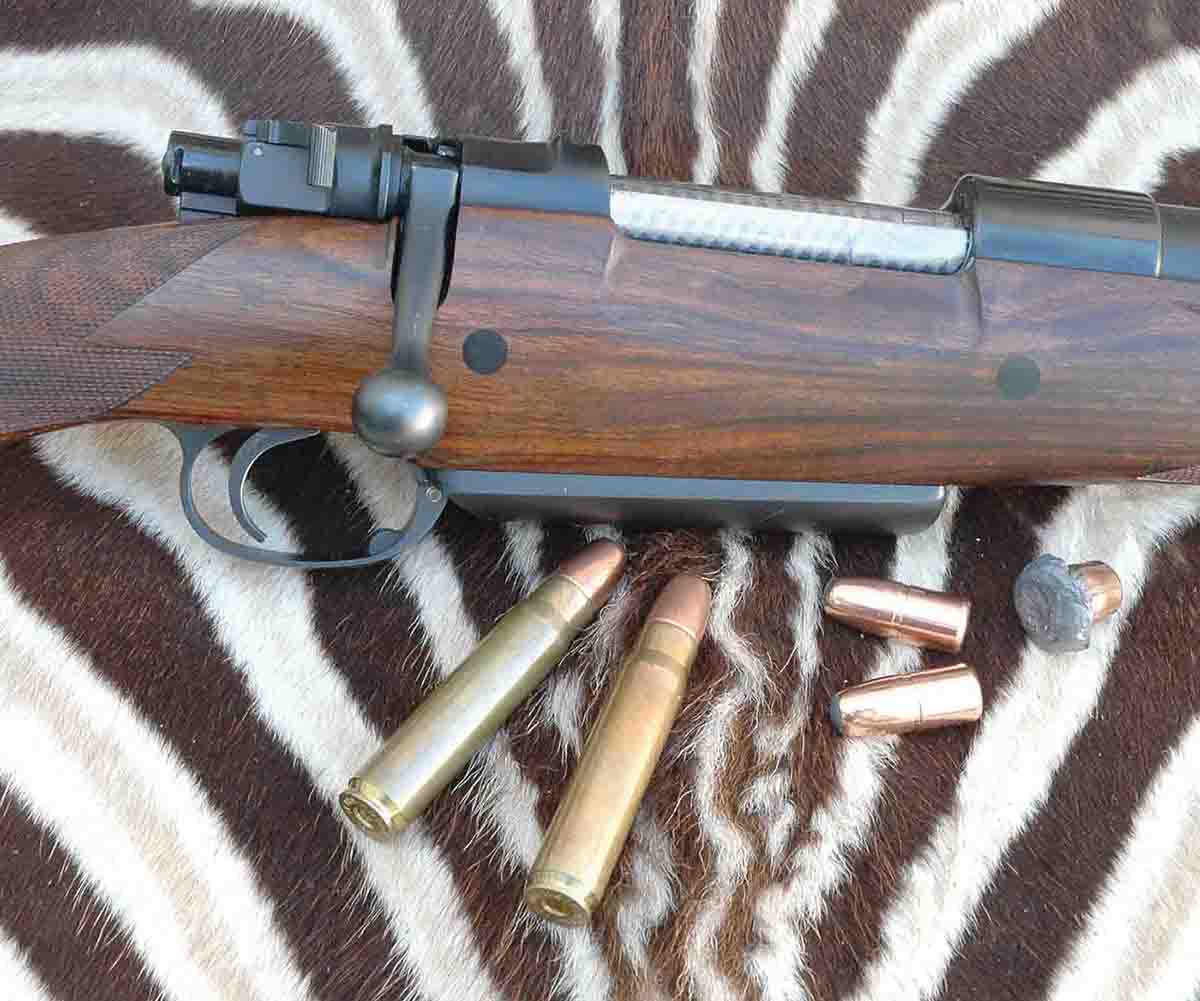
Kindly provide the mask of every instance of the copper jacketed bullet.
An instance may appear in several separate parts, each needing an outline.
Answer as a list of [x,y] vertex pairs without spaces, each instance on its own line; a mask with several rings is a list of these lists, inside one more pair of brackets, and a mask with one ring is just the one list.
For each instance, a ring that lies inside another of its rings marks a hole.
[[831,706],[831,718],[836,731],[846,737],[865,737],[898,734],[973,722],[982,715],[982,695],[978,679],[973,669],[962,663],[956,665],[879,678],[844,689],[834,696]]
[[1027,634],[1036,645],[1052,653],[1074,652],[1086,649],[1090,644],[1092,626],[1113,614],[1120,606],[1122,599],[1122,583],[1113,569],[1103,562],[1092,561],[1068,565],[1058,557],[1046,553],[1031,561],[1017,578],[1013,593],[1017,613]]
[[528,908],[544,918],[567,925],[585,925],[602,898],[681,703],[689,673],[707,623],[710,600],[709,587],[699,578],[681,575],[670,582],[655,602],[634,649],[626,658],[565,791],[529,878],[524,899]]
[[829,617],[864,632],[910,644],[954,653],[961,649],[970,614],[970,601],[958,595],[919,588],[894,581],[869,578],[835,578],[829,583],[824,596],[824,611]]
[[499,730],[520,702],[524,700],[560,660],[577,634],[593,617],[620,578],[624,564],[623,549],[609,541],[597,541],[566,561],[525,599],[507,612],[456,670],[430,694],[348,784],[339,801],[345,813],[362,830],[377,837],[398,833],[409,823],[463,770],[469,758]]

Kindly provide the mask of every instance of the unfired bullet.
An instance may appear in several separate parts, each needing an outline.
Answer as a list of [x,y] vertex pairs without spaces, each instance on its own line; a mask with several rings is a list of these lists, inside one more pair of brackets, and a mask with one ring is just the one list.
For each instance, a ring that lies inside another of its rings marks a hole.
[[373,758],[349,782],[339,801],[345,813],[362,831],[380,838],[403,830],[462,770],[471,756],[497,732],[511,714],[561,659],[579,631],[591,620],[621,576],[625,558],[621,548],[608,540],[593,543],[565,562],[530,595],[507,612],[464,661],[413,712]]
[[869,578],[833,578],[827,587],[824,597],[824,611],[829,617],[861,631],[913,645],[954,653],[960,650],[966,633],[971,607],[970,601],[958,595],[929,590],[888,580]]
[[836,731],[846,737],[865,737],[898,734],[977,721],[982,714],[982,694],[978,679],[973,669],[962,663],[951,666],[883,677],[843,689],[834,696],[831,706],[831,718]]

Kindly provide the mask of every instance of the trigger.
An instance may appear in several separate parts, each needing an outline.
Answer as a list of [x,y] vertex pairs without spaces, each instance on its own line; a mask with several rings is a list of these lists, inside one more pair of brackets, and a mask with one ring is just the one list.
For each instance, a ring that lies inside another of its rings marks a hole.
[[228,488],[231,507],[238,522],[246,533],[259,543],[265,541],[266,535],[257,525],[246,510],[244,500],[244,491],[250,467],[267,451],[277,446],[315,436],[320,432],[313,429],[263,429],[250,436],[237,451],[231,464]]

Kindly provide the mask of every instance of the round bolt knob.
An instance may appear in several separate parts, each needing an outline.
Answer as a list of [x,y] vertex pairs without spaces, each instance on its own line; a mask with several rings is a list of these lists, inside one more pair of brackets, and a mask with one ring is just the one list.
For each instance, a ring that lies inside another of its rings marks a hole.
[[363,380],[355,394],[352,415],[354,428],[361,439],[375,451],[391,456],[409,456],[426,451],[439,440],[444,430],[447,416],[447,401],[441,389],[414,372],[401,369],[388,369],[374,373]]

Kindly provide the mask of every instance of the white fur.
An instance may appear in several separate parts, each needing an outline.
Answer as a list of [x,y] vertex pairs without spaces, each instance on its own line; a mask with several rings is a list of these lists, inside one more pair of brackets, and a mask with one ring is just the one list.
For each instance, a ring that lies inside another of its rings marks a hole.
[[0,245],[21,242],[38,238],[38,234],[29,226],[18,218],[4,213],[0,213]]
[[787,675],[795,680],[788,715],[781,725],[764,725],[755,730],[756,752],[760,758],[774,763],[774,770],[764,785],[758,805],[767,836],[768,861],[773,872],[782,866],[784,849],[790,840],[796,819],[795,805],[791,796],[793,761],[803,753],[806,724],[812,713],[812,689],[820,663],[819,636],[823,622],[821,572],[833,563],[832,541],[824,535],[810,533],[797,536],[787,557],[787,571],[797,588],[797,598],[792,621],[794,672]]
[[530,520],[505,522],[504,529],[506,540],[506,556],[514,574],[520,582],[524,593],[528,594],[540,583],[543,576],[541,566],[544,532],[540,523]]
[[591,0],[590,9],[593,31],[604,62],[604,87],[601,101],[599,142],[605,154],[610,173],[624,175],[627,170],[621,133],[621,84],[619,52],[621,29],[620,0]]
[[781,33],[767,93],[767,105],[762,130],[750,162],[752,182],[756,189],[773,192],[782,190],[788,165],[787,135],[796,93],[811,73],[824,43],[825,32],[837,9],[837,0],[792,0]]
[[711,78],[720,43],[718,30],[724,0],[692,0],[692,33],[688,63],[688,76],[692,98],[692,119],[698,140],[698,149],[692,165],[692,181],[701,184],[711,184],[715,182],[719,167],[720,148],[713,119]]
[[651,974],[647,947],[650,935],[668,919],[676,904],[677,873],[671,841],[648,810],[642,809],[638,813],[631,835],[631,887],[622,896],[616,915],[616,927],[623,950],[632,967],[642,975]]
[[925,155],[959,99],[987,69],[1033,33],[1059,7],[1059,0],[942,0],[917,19],[894,66],[890,86],[868,120],[862,165],[855,200],[905,205],[915,196]]
[[1151,191],[1164,182],[1166,162],[1173,155],[1200,147],[1200,119],[1196,114],[1195,95],[1200,84],[1200,51],[1180,46],[1138,72],[1129,83],[1094,111],[1082,133],[1042,166],[1035,175],[1040,179],[1145,191]]
[[[136,830],[123,823],[109,803],[111,790],[97,786],[83,762],[64,748],[53,727],[17,699],[6,698],[0,705],[0,774],[27,811],[40,823],[49,826],[98,892],[127,925],[132,943],[167,997],[175,1001],[223,1001],[229,988],[243,986],[222,963],[203,963],[189,940],[185,926],[186,918],[175,912],[176,900],[155,875]],[[48,789],[47,776],[53,776],[53,784]]]
[[[499,842],[497,865],[503,870],[528,871],[540,849],[543,833],[536,815],[537,790],[524,776],[513,757],[507,731],[502,729],[475,757],[464,778],[471,807],[482,824]],[[450,558],[434,533],[430,535],[409,555],[396,560],[396,573],[417,607],[439,674],[444,677],[454,670],[478,643],[479,636],[463,604],[462,586]],[[351,475],[360,497],[377,525],[400,526],[406,522],[411,505],[413,473],[409,465],[377,455],[351,435],[334,435],[329,438],[334,451]],[[606,995],[611,988],[611,975],[592,934],[553,926],[550,931],[562,948],[566,992],[580,1001]]]
[[[140,909],[141,892],[162,895],[198,971],[267,1000],[283,995],[300,999],[308,997],[307,985],[274,918],[272,905],[259,886],[252,864],[238,849],[218,812],[176,753],[116,690],[95,674],[90,663],[62,631],[25,605],[0,564],[0,617],[6,625],[0,645],[0,688],[3,704],[53,735],[55,754],[66,760],[76,779],[105,809],[99,814],[73,813],[73,802],[56,783],[41,782],[45,769],[23,770],[32,760],[9,748],[5,758],[33,811],[49,815],[59,838],[71,840],[60,824],[95,833],[100,843],[95,851],[72,852],[88,878],[104,886],[106,901],[124,917],[135,939],[146,943],[145,961],[168,978],[178,962],[154,951],[156,930],[157,912]],[[93,870],[107,866],[103,843],[115,836],[142,859],[171,860],[168,879],[153,878],[154,890],[115,879],[109,884]],[[185,984],[171,990],[186,997]],[[45,799],[64,800],[50,806]]]
[[[762,986],[764,997],[770,1000],[805,997],[801,974],[807,949],[804,937],[796,931],[819,921],[829,898],[848,877],[850,858],[865,842],[875,821],[883,773],[894,757],[893,740],[845,741],[838,766],[835,789],[830,798],[814,811],[810,821],[811,835],[789,862],[787,877],[769,886],[759,898],[755,918],[764,943],[751,951],[746,964]],[[924,532],[898,537],[891,577],[903,582],[934,589],[943,587],[949,567],[948,546],[961,494],[951,488],[944,510],[936,523]],[[869,678],[912,670],[920,665],[920,652],[893,642],[885,648],[868,674]]]
[[27,956],[1,927],[0,930],[0,983],[4,988],[6,1001],[53,1001],[52,996],[40,978],[29,963]]
[[47,52],[0,48],[0,131],[52,132],[74,137],[93,136],[129,147],[155,164],[161,160],[169,132],[174,129],[221,135],[233,133],[234,127],[222,103],[186,65],[149,45],[101,45],[62,48]]
[[[341,674],[323,650],[314,629],[311,596],[303,573],[254,564],[218,553],[200,540],[184,519],[178,496],[179,450],[166,431],[149,425],[124,424],[77,428],[42,436],[36,441],[40,456],[58,476],[84,493],[123,511],[139,529],[162,544],[176,559],[214,627],[214,634],[249,690],[257,716],[302,765],[322,798],[312,808],[331,810],[342,819],[335,800],[348,777],[381,745],[382,737],[363,716]],[[477,950],[473,931],[446,861],[418,821],[393,843],[383,844],[353,833],[347,844],[364,862],[370,892],[378,899],[405,952],[398,958],[424,996],[442,1001],[482,1001],[496,995]],[[198,504],[218,530],[236,533],[226,494],[228,467],[210,449],[197,464],[193,481]],[[289,549],[296,544],[284,518],[250,487],[247,507],[273,543]]]
[[[1186,871],[1180,874],[1178,882],[1171,886],[1172,891],[1190,890],[1189,899],[1165,914],[1172,936],[1157,967],[1147,979],[1140,997],[1146,1001],[1175,1001],[1180,998],[1196,998],[1200,993],[1200,951],[1195,947],[1200,938],[1200,899],[1193,890],[1200,881],[1200,867],[1193,852]],[[1200,833],[1193,823],[1189,843],[1196,846]]]
[[395,131],[430,136],[436,131],[433,113],[415,55],[398,20],[396,5],[388,0],[191,0],[194,5],[202,9],[231,10],[257,10],[286,17],[311,30],[324,45],[331,60],[347,80],[351,94],[369,124],[391,123]]
[[1049,995],[1050,1001],[1070,1001],[1084,997],[1104,1001],[1149,997],[1147,990],[1154,983],[1157,997],[1175,999],[1192,996],[1200,970],[1196,937],[1182,938],[1190,923],[1200,920],[1200,898],[1195,891],[1200,874],[1200,722],[1198,718],[1189,726],[1143,796],[1128,837],[1105,884],[1067,958],[1057,971]]
[[732,623],[735,610],[753,586],[753,557],[745,535],[728,531],[721,534],[725,565],[714,592],[708,631],[729,666],[729,683],[714,699],[688,750],[688,758],[695,762],[693,794],[701,833],[713,856],[713,871],[705,889],[703,905],[688,936],[686,967],[693,994],[724,1000],[736,997],[732,987],[717,968],[713,953],[730,897],[752,860],[753,846],[746,834],[724,814],[717,798],[735,721],[743,711],[755,711],[761,706],[770,683],[770,666],[757,656]]
[[540,51],[537,42],[537,32],[531,0],[488,0],[488,6],[508,46],[508,62],[510,70],[520,83],[522,96],[519,105],[521,133],[524,138],[533,141],[552,138],[554,130],[554,103],[544,78]]
[[906,869],[884,916],[880,951],[867,969],[855,1001],[927,998],[937,991],[956,948],[1008,848],[1042,806],[1054,775],[1095,707],[1119,639],[1119,629],[1140,598],[1154,548],[1200,515],[1200,493],[1169,486],[1129,485],[1077,489],[1040,533],[1040,551],[1055,553],[1069,562],[1099,559],[1111,565],[1121,578],[1125,597],[1120,611],[1094,629],[1090,647],[1082,653],[1053,656],[1027,644],[1014,678],[987,709],[961,773],[952,809],[941,818],[928,842]]

